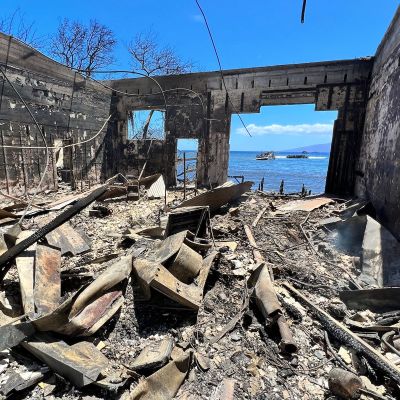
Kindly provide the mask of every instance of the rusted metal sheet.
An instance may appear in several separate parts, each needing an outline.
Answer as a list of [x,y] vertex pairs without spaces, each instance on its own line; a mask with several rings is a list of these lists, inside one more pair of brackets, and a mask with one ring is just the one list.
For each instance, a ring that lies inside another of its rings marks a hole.
[[194,206],[209,206],[211,211],[219,209],[220,207],[237,199],[243,194],[251,189],[253,182],[243,182],[243,183],[226,186],[222,186],[208,191],[185,201],[178,205],[177,208],[183,207]]
[[[67,222],[62,225],[46,235],[47,242],[52,246],[60,248],[62,255],[68,254],[77,255],[81,254],[91,249],[88,243],[88,239],[82,234],[73,228],[69,222]],[[44,221],[45,224],[49,223],[52,219],[48,216]]]
[[165,366],[139,383],[131,393],[130,392],[129,398],[133,400],[139,399],[142,400],[171,400],[174,398],[183,382],[190,368],[190,360],[191,358],[190,353],[186,353],[179,358],[170,362]]
[[348,308],[356,310],[369,310],[373,312],[380,313],[399,310],[400,308],[400,288],[378,288],[377,289],[345,290],[339,292],[340,299],[345,303]]
[[203,264],[198,276],[195,281],[197,287],[198,287],[203,291],[205,286],[208,275],[213,263],[215,259],[219,253],[216,251],[212,251],[208,256],[203,259]]
[[151,287],[177,302],[194,310],[198,310],[203,299],[202,290],[194,285],[188,285],[183,283],[176,278],[164,267],[161,264],[157,269],[151,283]]
[[34,297],[36,311],[40,314],[46,314],[56,309],[59,304],[61,296],[61,280],[60,276],[61,258],[61,254],[59,250],[43,245],[37,245],[35,263],[35,274]]
[[174,340],[169,337],[155,343],[152,343],[144,348],[140,353],[138,357],[129,365],[129,368],[136,371],[145,371],[154,370],[159,368],[165,365],[168,361],[170,357],[174,344]]
[[154,249],[153,255],[151,255],[150,259],[159,263],[163,263],[173,256],[178,253],[179,250],[187,235],[187,231],[182,231],[166,238],[158,247]]
[[134,268],[140,285],[147,300],[151,297],[150,287],[158,291],[177,302],[183,305],[196,310],[199,308],[202,300],[202,290],[193,285],[188,285],[181,282],[170,273],[163,265],[144,259],[137,259],[134,263]]
[[113,314],[110,315],[109,310],[112,309],[114,314],[117,310],[113,306],[115,302],[118,302],[119,307],[123,304],[119,300],[122,296],[122,291],[112,291],[102,295],[88,305],[78,314],[69,321],[62,330],[62,334],[78,336],[88,336],[96,331],[92,328],[102,319],[103,324],[107,321],[102,318],[106,315],[108,316],[107,320],[112,317]]
[[[21,297],[24,313],[28,314],[32,314],[35,312],[34,291],[35,262],[36,246],[36,242],[20,254],[16,259],[16,263],[19,279],[20,288],[21,292]],[[19,236],[16,243],[20,243],[20,242],[33,234],[33,231],[22,231]]]
[[99,297],[100,294],[104,293],[129,276],[132,269],[132,256],[124,256],[114,264],[101,273],[91,284],[82,291],[74,302],[70,312],[70,319],[76,315],[88,304],[95,298]]
[[173,260],[169,272],[182,282],[185,283],[191,283],[198,274],[202,266],[203,261],[202,256],[188,246],[186,244],[182,243],[181,247]]
[[148,188],[155,182],[159,179],[160,176],[162,176],[159,172],[158,174],[154,174],[143,178],[140,178],[140,180],[136,179],[129,181],[130,184],[137,185],[142,185]]
[[303,200],[295,200],[284,204],[278,207],[278,211],[305,211],[309,212],[321,207],[334,201],[330,198],[324,197],[319,197],[311,199]]
[[98,201],[103,201],[107,199],[125,196],[127,195],[127,187],[122,185],[117,185],[119,186],[110,186],[106,192],[98,198]]
[[186,284],[182,282],[170,273],[162,264],[146,259],[136,259],[134,262],[134,271],[146,299],[151,299],[151,293],[150,288],[155,289],[171,299],[183,305],[196,310],[199,308],[203,299],[203,291],[209,271],[218,252],[213,252],[203,260],[201,268],[198,275],[192,284]]
[[45,363],[55,372],[69,379],[75,386],[82,387],[96,381],[102,371],[106,368],[108,364],[107,360],[93,344],[89,342],[83,342],[70,346],[63,341],[59,341],[49,335],[40,334],[36,334],[33,338],[25,342],[22,342],[22,346],[28,351]]

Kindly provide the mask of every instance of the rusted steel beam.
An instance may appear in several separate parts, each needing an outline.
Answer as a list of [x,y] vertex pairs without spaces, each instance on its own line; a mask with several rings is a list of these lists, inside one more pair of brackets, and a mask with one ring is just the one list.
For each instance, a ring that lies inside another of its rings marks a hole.
[[298,350],[289,327],[283,315],[282,309],[274,288],[269,269],[263,257],[257,248],[257,244],[249,226],[244,225],[245,232],[250,244],[253,248],[253,255],[256,262],[260,264],[249,279],[249,285],[254,287],[254,296],[256,300],[257,307],[259,308],[265,319],[270,320],[277,323],[281,338],[281,341],[279,345],[281,350],[288,353],[293,353]]
[[373,365],[392,379],[398,384],[400,384],[400,369],[388,359],[342,324],[336,320],[319,307],[314,304],[305,296],[288,283],[284,282],[283,285],[286,288],[298,298],[301,302],[307,306],[320,321],[322,326],[338,340],[344,344],[363,354]]
[[42,315],[47,314],[55,310],[59,304],[61,296],[61,279],[60,275],[61,261],[61,255],[60,250],[47,246],[41,245],[37,245],[36,251],[35,264],[34,300],[37,312]]
[[11,263],[15,258],[15,257],[49,233],[77,214],[83,209],[96,200],[107,191],[108,183],[102,187],[98,188],[85,197],[81,199],[74,205],[60,214],[52,221],[38,230],[32,235],[14,246],[6,252],[0,255],[0,284],[12,264]]

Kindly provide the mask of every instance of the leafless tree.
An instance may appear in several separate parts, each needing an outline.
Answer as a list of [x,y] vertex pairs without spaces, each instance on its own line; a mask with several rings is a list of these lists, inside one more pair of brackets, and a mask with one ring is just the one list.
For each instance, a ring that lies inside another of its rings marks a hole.
[[35,22],[27,22],[24,15],[18,7],[13,13],[4,16],[0,18],[0,31],[6,34],[14,37],[28,44],[33,47],[40,48],[42,47],[44,38],[39,36],[35,27]]
[[50,53],[61,62],[72,68],[78,69],[84,72],[87,76],[91,76],[94,70],[105,67],[114,61],[113,52],[116,42],[113,32],[109,28],[95,20],[91,20],[88,26],[76,21],[72,21],[65,19],[60,23],[56,34],[51,42]]
[[[132,67],[134,71],[140,72],[148,76],[180,74],[190,72],[193,68],[193,62],[182,60],[176,53],[172,47],[168,46],[160,46],[156,33],[151,30],[147,32],[138,34],[128,45],[128,50],[132,57]],[[132,114],[132,124],[141,125],[135,129],[142,132],[142,138],[145,139],[150,136],[153,137],[162,137],[164,132],[164,126],[160,124],[160,120],[153,124],[151,123],[154,112],[152,109],[144,122],[135,121]]]
[[163,47],[159,45],[157,35],[152,31],[147,31],[149,32],[138,34],[128,45],[128,50],[132,57],[133,69],[143,73],[149,76],[158,75],[166,75],[179,74],[189,72],[193,69],[193,62],[182,60],[176,53],[172,47],[166,46]]

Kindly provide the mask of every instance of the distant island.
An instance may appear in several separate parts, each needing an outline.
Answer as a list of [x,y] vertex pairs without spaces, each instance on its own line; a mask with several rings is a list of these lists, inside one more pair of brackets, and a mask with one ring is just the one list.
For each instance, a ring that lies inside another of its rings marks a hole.
[[314,152],[325,153],[329,153],[331,148],[331,143],[327,143],[323,144],[318,144],[312,145],[296,148],[285,150],[283,151],[288,152],[293,152],[293,153],[306,151],[311,153]]

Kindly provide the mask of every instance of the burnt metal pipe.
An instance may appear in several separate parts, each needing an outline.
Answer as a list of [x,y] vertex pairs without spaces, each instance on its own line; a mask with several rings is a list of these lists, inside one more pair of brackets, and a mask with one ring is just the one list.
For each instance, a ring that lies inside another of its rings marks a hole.
[[253,255],[255,260],[259,265],[252,275],[249,280],[249,286],[254,287],[254,295],[257,306],[266,320],[270,320],[277,325],[280,333],[281,339],[279,346],[282,352],[293,353],[297,351],[297,346],[294,340],[290,329],[284,317],[281,305],[277,297],[273,284],[268,266],[266,265],[263,257],[259,251],[250,227],[244,224],[244,229],[250,244],[253,248]]

